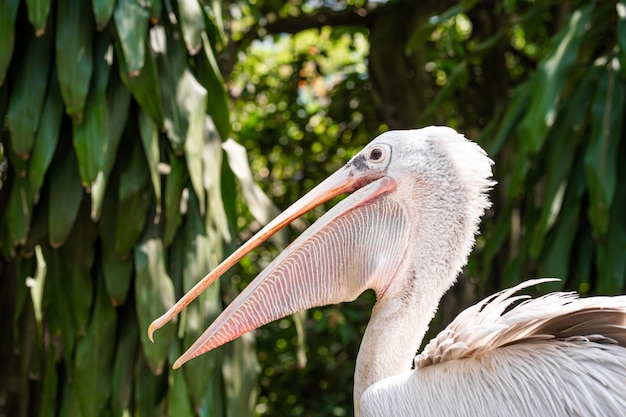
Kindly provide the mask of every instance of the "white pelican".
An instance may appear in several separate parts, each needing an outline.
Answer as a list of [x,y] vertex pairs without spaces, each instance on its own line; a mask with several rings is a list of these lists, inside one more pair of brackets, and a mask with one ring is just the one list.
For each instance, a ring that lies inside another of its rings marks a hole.
[[472,248],[479,221],[489,203],[487,193],[491,186],[491,161],[480,147],[448,127],[430,127],[417,130],[391,131],[377,137],[343,167],[276,218],[203,279],[170,310],[150,326],[149,337],[187,305],[195,297],[250,250],[303,213],[339,194],[351,193],[304,232],[237,297],[194,344],[174,363],[174,368],[261,325],[310,307],[352,301],[367,289],[374,289],[377,299],[357,357],[354,387],[355,416],[626,416],[626,296],[579,298],[574,293],[556,293],[518,303],[524,296],[514,295],[521,289],[547,280],[532,280],[495,295],[464,311],[418,355],[414,357],[443,294],[454,283]]

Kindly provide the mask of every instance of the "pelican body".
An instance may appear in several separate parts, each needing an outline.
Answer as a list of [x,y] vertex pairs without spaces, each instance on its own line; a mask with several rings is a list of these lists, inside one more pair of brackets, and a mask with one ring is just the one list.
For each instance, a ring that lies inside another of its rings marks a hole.
[[295,240],[243,290],[202,335],[174,364],[174,368],[251,330],[298,311],[324,305],[352,301],[367,289],[373,289],[377,299],[356,360],[354,388],[355,416],[626,416],[626,296],[579,298],[574,293],[555,293],[529,300],[518,291],[549,280],[530,280],[490,297],[463,312],[419,354],[415,356],[443,294],[449,289],[466,263],[483,213],[490,206],[487,193],[493,185],[490,159],[480,147],[448,127],[428,127],[424,129],[386,132],[372,141],[349,162],[282,213],[211,272],[148,329],[150,337],[243,256],[300,215],[340,194],[350,193]]

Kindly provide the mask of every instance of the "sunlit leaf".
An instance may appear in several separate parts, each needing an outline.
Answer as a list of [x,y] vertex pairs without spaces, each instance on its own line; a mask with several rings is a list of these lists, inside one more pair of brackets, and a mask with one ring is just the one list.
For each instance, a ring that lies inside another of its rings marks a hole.
[[556,117],[559,101],[567,80],[566,75],[573,67],[579,54],[583,36],[588,29],[592,13],[595,8],[595,4],[589,3],[572,13],[565,28],[552,41],[549,54],[542,59],[536,72],[533,77],[534,89],[535,94],[530,97],[529,110],[519,126],[517,132],[523,142],[528,148],[527,152],[533,154],[539,151],[546,137],[546,133],[552,126]]
[[621,140],[622,122],[622,111],[624,104],[624,90],[623,83],[617,71],[607,68],[600,78],[593,100],[591,108],[591,131],[585,152],[585,170],[590,196],[589,208],[588,212],[595,238],[604,238],[608,230],[609,214],[616,188],[618,178],[616,174],[617,154],[618,145]]
[[170,343],[175,333],[175,325],[169,325],[159,331],[155,338],[154,344],[148,339],[147,330],[150,323],[174,304],[174,289],[165,267],[164,251],[157,225],[150,224],[146,230],[141,240],[134,249],[134,258],[136,279],[135,280],[135,297],[137,318],[139,323],[141,346],[148,365],[153,374],[158,375],[162,373]]

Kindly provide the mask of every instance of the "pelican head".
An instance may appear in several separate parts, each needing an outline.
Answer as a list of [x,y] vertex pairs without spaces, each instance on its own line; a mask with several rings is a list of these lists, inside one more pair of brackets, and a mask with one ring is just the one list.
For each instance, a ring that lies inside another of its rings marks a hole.
[[445,127],[430,127],[416,130],[392,131],[381,134],[366,146],[345,165],[292,205],[236,251],[200,282],[173,307],[150,326],[149,335],[166,323],[211,283],[252,249],[304,213],[336,196],[351,193],[312,225],[290,245],[242,291],[202,335],[174,364],[174,368],[199,355],[228,342],[248,331],[298,311],[324,305],[352,301],[367,289],[374,289],[379,300],[405,297],[410,292],[439,293],[435,302],[453,282],[464,264],[473,244],[480,217],[489,204],[486,192],[492,184],[490,179],[492,162],[481,148],[453,130]]

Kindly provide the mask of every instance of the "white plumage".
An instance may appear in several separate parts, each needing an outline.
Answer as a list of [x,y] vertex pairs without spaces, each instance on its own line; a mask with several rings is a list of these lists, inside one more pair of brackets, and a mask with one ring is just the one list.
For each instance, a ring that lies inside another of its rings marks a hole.
[[552,293],[539,298],[528,299],[505,312],[511,305],[527,297],[514,295],[518,290],[550,280],[530,280],[488,298],[464,311],[417,355],[414,362],[415,369],[380,381],[366,390],[361,401],[362,416],[447,416],[451,417],[514,416],[591,416],[604,417],[624,415],[626,408],[626,333],[624,326],[624,309],[626,297],[594,297],[580,300],[575,293]]
[[177,360],[174,367],[266,323],[310,307],[353,300],[366,289],[374,289],[378,298],[361,344],[355,368],[354,402],[356,416],[626,416],[626,297],[595,297],[580,299],[573,293],[556,293],[532,300],[516,294],[521,290],[547,280],[531,280],[493,296],[461,313],[451,324],[414,357],[442,296],[455,281],[473,246],[481,216],[489,205],[487,193],[492,186],[491,161],[480,147],[447,127],[430,127],[424,129],[388,132],[379,136],[330,177],[287,209],[207,276],[166,313],[149,327],[150,336],[249,251],[306,211],[341,193],[353,193],[325,214],[286,249],[234,300],[186,353]]

